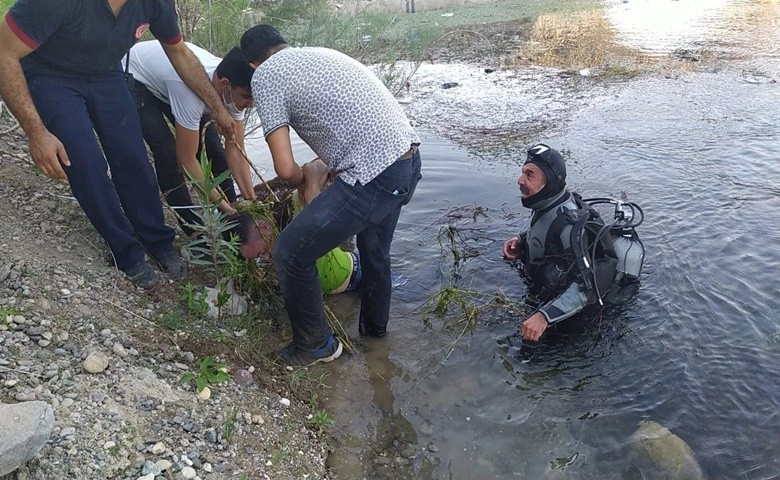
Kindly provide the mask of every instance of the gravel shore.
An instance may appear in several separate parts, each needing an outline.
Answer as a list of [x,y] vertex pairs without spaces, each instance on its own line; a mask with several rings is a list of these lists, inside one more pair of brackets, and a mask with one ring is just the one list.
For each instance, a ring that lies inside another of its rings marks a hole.
[[[86,479],[105,478],[138,479],[221,478],[274,479],[326,478],[327,447],[320,431],[305,422],[313,409],[290,385],[288,372],[262,364],[238,363],[235,357],[216,358],[225,364],[231,377],[239,371],[239,379],[212,386],[209,401],[199,400],[194,385],[181,382],[184,373],[197,372],[202,356],[184,346],[194,344],[186,333],[168,330],[158,325],[159,313],[178,301],[178,285],[170,284],[148,293],[136,289],[108,263],[108,249],[86,219],[65,183],[55,182],[35,172],[29,162],[25,137],[13,132],[0,139],[0,216],[3,225],[0,240],[0,403],[7,404],[39,400],[54,407],[55,426],[41,452],[9,477],[25,479]],[[224,337],[239,338],[243,332],[211,326]],[[10,124],[0,123],[0,132]]]

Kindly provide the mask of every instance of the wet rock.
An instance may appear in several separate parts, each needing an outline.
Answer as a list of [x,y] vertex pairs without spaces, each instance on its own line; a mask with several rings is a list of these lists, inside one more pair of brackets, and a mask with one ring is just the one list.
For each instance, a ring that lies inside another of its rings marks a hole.
[[433,429],[433,424],[430,422],[426,420],[421,424],[420,429],[420,433],[426,435],[432,435],[434,430]]
[[446,82],[440,86],[443,89],[450,89],[459,86],[460,84],[456,82]]
[[53,409],[45,403],[36,401],[10,405],[0,403],[0,477],[11,473],[34,456],[45,445],[54,426],[54,416]]
[[234,377],[234,381],[240,386],[247,386],[253,383],[254,380],[252,374],[248,371],[243,369],[235,370]]
[[109,363],[109,359],[107,355],[101,352],[93,352],[88,355],[88,357],[84,360],[83,365],[84,370],[89,373],[99,373],[103,371],[108,367]]
[[680,438],[674,434],[670,430],[655,422],[646,420],[640,422],[637,431],[631,436],[632,446],[640,455],[642,461],[646,463],[665,478],[671,480],[703,480],[704,476],[691,448]]

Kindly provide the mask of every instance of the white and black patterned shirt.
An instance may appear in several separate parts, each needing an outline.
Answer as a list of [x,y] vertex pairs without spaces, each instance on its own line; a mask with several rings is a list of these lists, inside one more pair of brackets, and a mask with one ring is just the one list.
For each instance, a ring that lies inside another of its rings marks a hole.
[[365,185],[420,141],[400,105],[375,74],[362,64],[348,56],[332,49],[313,47],[294,48],[288,47],[274,54],[255,71],[251,86],[261,123],[266,136],[278,128],[286,125],[292,128],[329,167],[332,171],[351,186],[358,182]]

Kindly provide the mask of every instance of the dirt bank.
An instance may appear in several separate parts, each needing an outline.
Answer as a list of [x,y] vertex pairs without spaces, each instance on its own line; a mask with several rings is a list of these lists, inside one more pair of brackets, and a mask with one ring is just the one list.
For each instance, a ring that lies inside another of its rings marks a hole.
[[[16,132],[0,137],[0,220],[0,403],[42,400],[54,406],[56,426],[49,441],[37,457],[18,471],[19,478],[41,479],[138,478],[149,472],[176,479],[183,468],[192,467],[200,478],[324,478],[327,449],[318,429],[306,423],[312,409],[290,385],[288,376],[253,357],[241,362],[235,340],[245,333],[207,320],[209,335],[201,338],[184,331],[174,331],[160,326],[160,313],[175,311],[181,287],[172,283],[149,292],[138,291],[108,263],[108,250],[72,198],[67,186],[36,173],[28,162],[26,139]],[[181,383],[182,374],[196,372],[206,351],[225,351],[222,359],[231,375],[237,370],[255,367],[253,385],[242,387],[233,381],[211,386],[212,396],[208,402],[198,400],[193,386]],[[107,355],[108,366],[99,373],[85,373],[84,360],[94,351]],[[0,132],[8,128],[7,119],[0,126]]]

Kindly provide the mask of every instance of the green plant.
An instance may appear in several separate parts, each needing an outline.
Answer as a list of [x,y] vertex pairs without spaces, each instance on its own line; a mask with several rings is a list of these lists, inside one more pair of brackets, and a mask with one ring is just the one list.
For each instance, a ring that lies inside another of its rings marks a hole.
[[200,361],[197,373],[191,372],[184,374],[181,378],[181,383],[186,383],[195,382],[196,388],[199,393],[207,386],[224,382],[230,379],[225,365],[221,363],[217,363],[213,356],[207,356]]
[[[290,388],[294,390],[304,387],[314,387],[318,389],[327,387],[325,380],[327,377],[327,372],[316,373],[312,370],[301,368],[294,371],[288,376]],[[316,406],[316,396],[312,398],[311,406]]]
[[182,330],[187,324],[184,313],[173,310],[165,310],[159,315],[155,321],[157,324],[169,330],[174,331]]
[[208,311],[209,306],[204,293],[205,292],[199,291],[199,287],[190,282],[189,282],[181,286],[180,300],[181,300],[185,303],[187,314],[193,318],[202,318]]
[[21,315],[22,312],[18,310],[14,309],[4,308],[0,308],[0,320],[4,320],[9,316]]
[[290,451],[288,447],[282,447],[273,453],[270,459],[272,465],[277,465],[290,456]]
[[115,444],[108,449],[109,454],[113,457],[118,457],[119,454],[121,449],[121,445]]
[[306,424],[313,427],[317,429],[319,433],[323,433],[328,426],[332,425],[335,422],[325,410],[320,410],[315,413],[308,416],[306,420]]
[[216,205],[222,201],[222,196],[216,202],[211,200],[211,193],[216,190],[221,193],[219,185],[230,177],[231,172],[227,170],[214,178],[212,164],[203,152],[199,163],[205,179],[201,180],[188,173],[189,181],[197,193],[200,207],[196,210],[199,221],[187,225],[196,233],[195,238],[185,246],[192,254],[191,263],[212,267],[213,272],[219,275],[221,267],[226,264],[232,264],[238,255],[239,241],[236,235],[229,233],[238,224],[229,218],[227,214],[218,209]]
[[205,48],[216,55],[222,56],[238,44],[241,34],[256,21],[257,8],[252,8],[253,1],[249,0],[177,0],[177,7],[180,23],[185,40],[192,42]]
[[226,417],[223,426],[223,435],[226,441],[230,441],[236,433],[237,423],[237,412],[234,408]]

